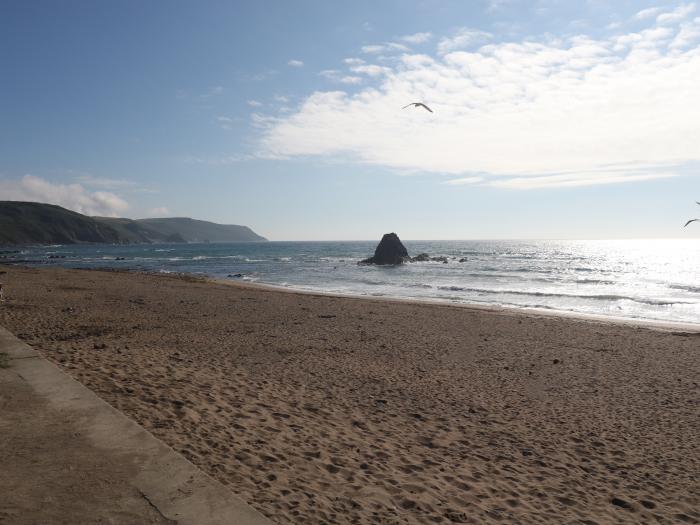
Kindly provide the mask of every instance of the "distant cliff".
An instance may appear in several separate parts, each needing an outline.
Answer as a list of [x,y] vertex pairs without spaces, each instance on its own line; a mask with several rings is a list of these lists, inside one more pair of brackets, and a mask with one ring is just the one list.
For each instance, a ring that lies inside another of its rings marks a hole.
[[187,218],[132,219],[120,218],[90,217],[54,205],[30,202],[0,201],[0,244],[10,245],[25,244],[115,243],[119,244],[173,242],[248,242],[267,241],[264,237],[259,236],[246,226],[234,225],[224,225]]

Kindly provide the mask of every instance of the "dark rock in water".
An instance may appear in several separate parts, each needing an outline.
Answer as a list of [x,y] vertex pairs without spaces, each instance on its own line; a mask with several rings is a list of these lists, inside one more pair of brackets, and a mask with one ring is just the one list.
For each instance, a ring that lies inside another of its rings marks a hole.
[[238,273],[235,274],[228,274],[227,278],[242,278],[244,274]]
[[462,258],[458,260],[460,261],[458,262],[462,263],[467,262],[468,259],[466,258]]
[[398,265],[410,260],[407,250],[401,242],[398,236],[394,233],[389,233],[384,235],[376,249],[373,257],[360,261],[360,264],[393,265]]
[[442,256],[430,257],[430,255],[426,253],[420,253],[414,257],[406,259],[410,262],[427,262],[431,261],[436,262],[441,262],[444,264],[448,264],[448,259],[446,256]]

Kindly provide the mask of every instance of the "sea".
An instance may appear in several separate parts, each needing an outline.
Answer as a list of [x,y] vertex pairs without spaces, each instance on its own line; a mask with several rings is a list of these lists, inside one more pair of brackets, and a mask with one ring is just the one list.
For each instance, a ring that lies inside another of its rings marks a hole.
[[445,257],[447,262],[437,261],[409,263],[393,267],[358,265],[359,261],[373,254],[377,241],[228,243],[126,245],[60,245],[28,247],[17,251],[0,249],[0,262],[15,262],[32,266],[60,266],[74,268],[113,268],[138,271],[193,274],[227,280],[257,283],[293,289],[346,295],[396,298],[602,316],[614,318],[700,324],[700,240],[670,240],[659,240],[483,241],[404,241],[410,255],[426,253],[433,257]]

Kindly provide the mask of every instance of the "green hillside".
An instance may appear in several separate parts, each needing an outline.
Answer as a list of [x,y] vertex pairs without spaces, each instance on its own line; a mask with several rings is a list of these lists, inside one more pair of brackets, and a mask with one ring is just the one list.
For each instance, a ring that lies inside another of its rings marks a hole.
[[26,244],[127,243],[223,242],[254,242],[266,240],[246,226],[234,225],[224,225],[187,218],[131,219],[124,218],[90,217],[53,205],[40,203],[11,201],[0,201],[0,244],[11,245]]
[[87,216],[54,205],[30,202],[0,201],[0,244],[64,244],[87,243],[120,243],[127,242],[115,229],[104,223]]

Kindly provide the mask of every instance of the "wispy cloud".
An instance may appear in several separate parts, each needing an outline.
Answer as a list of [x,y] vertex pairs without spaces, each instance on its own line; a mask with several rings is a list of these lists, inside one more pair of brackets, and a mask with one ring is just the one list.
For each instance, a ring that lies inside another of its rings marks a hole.
[[80,184],[56,184],[39,177],[27,174],[19,179],[9,180],[0,180],[0,192],[5,200],[34,201],[58,205],[77,212],[90,215],[117,216],[124,213],[129,207],[126,201],[112,192],[100,191],[90,192]]
[[221,128],[226,130],[230,130],[234,127],[232,125],[234,121],[235,120],[230,117],[224,116],[219,116],[215,118],[217,119],[216,120],[219,124]]
[[343,61],[346,65],[351,66],[356,66],[364,64],[366,62],[362,59],[358,58],[345,58]]
[[399,38],[399,40],[409,44],[421,44],[429,41],[432,37],[432,33],[428,32],[420,32],[409,35],[406,35]]
[[247,103],[248,106],[253,107],[260,107],[264,105],[260,102],[256,100],[248,100]]
[[287,61],[287,65],[291,67],[298,68],[302,67],[304,66],[304,62],[300,60],[294,59]]
[[689,4],[684,4],[673,10],[673,11],[660,14],[657,17],[657,22],[660,24],[675,24],[681,21],[686,19],[689,15],[695,11],[695,3]]
[[144,218],[160,218],[169,216],[171,213],[169,209],[164,206],[152,208],[146,211]]
[[332,69],[320,71],[319,75],[331,81],[336,82],[347,84],[358,84],[362,83],[362,78],[358,76],[354,75],[349,75],[342,73],[340,70]]
[[662,7],[650,7],[652,8],[647,8],[640,11],[636,13],[635,18],[639,20],[643,20],[655,17],[659,13],[662,11]]
[[365,74],[371,76],[377,76],[388,73],[392,70],[387,67],[375,65],[363,65],[355,66],[351,67],[351,71],[355,73]]
[[616,184],[667,178],[678,176],[678,173],[670,172],[636,173],[637,172],[622,173],[618,171],[596,171],[592,172],[582,172],[569,174],[506,178],[489,182],[490,186],[513,189],[559,188],[564,187],[577,187],[607,184]]
[[200,98],[205,99],[216,97],[221,95],[225,92],[225,88],[222,86],[214,86],[206,92],[200,95]]
[[472,176],[468,177],[464,177],[456,179],[451,179],[444,182],[445,184],[452,185],[469,185],[478,183],[484,181],[484,177],[476,176]]
[[486,11],[490,13],[500,10],[505,7],[513,1],[511,0],[487,0],[487,7]]
[[389,43],[369,45],[362,46],[361,51],[366,54],[376,54],[396,52],[404,52],[409,51],[408,47],[402,44],[394,42],[389,42]]
[[82,174],[74,178],[81,183],[94,188],[99,188],[113,190],[134,188],[138,186],[137,182],[121,179],[98,177],[88,174]]
[[483,42],[491,38],[492,34],[484,31],[468,28],[460,28],[453,36],[442,38],[438,44],[438,53],[443,55],[453,51],[466,48]]
[[[366,87],[352,94],[341,91],[318,91],[310,94],[293,114],[267,121],[258,150],[273,157],[316,156],[349,158],[402,171],[419,171],[453,175],[454,184],[490,184],[506,188],[560,187],[640,181],[672,176],[683,163],[700,160],[696,137],[700,135],[700,104],[694,95],[700,73],[700,19],[690,19],[690,9],[660,11],[644,18],[651,25],[637,32],[599,37],[588,36],[560,37],[545,35],[538,39],[490,43],[476,47],[476,40],[491,36],[465,28],[438,42],[436,54],[404,54],[374,77],[363,71]],[[399,110],[413,99],[427,102],[436,113]],[[333,69],[328,78],[342,78],[342,71]],[[368,65],[360,62],[347,64],[352,69]],[[673,13],[675,22],[660,16]]]

